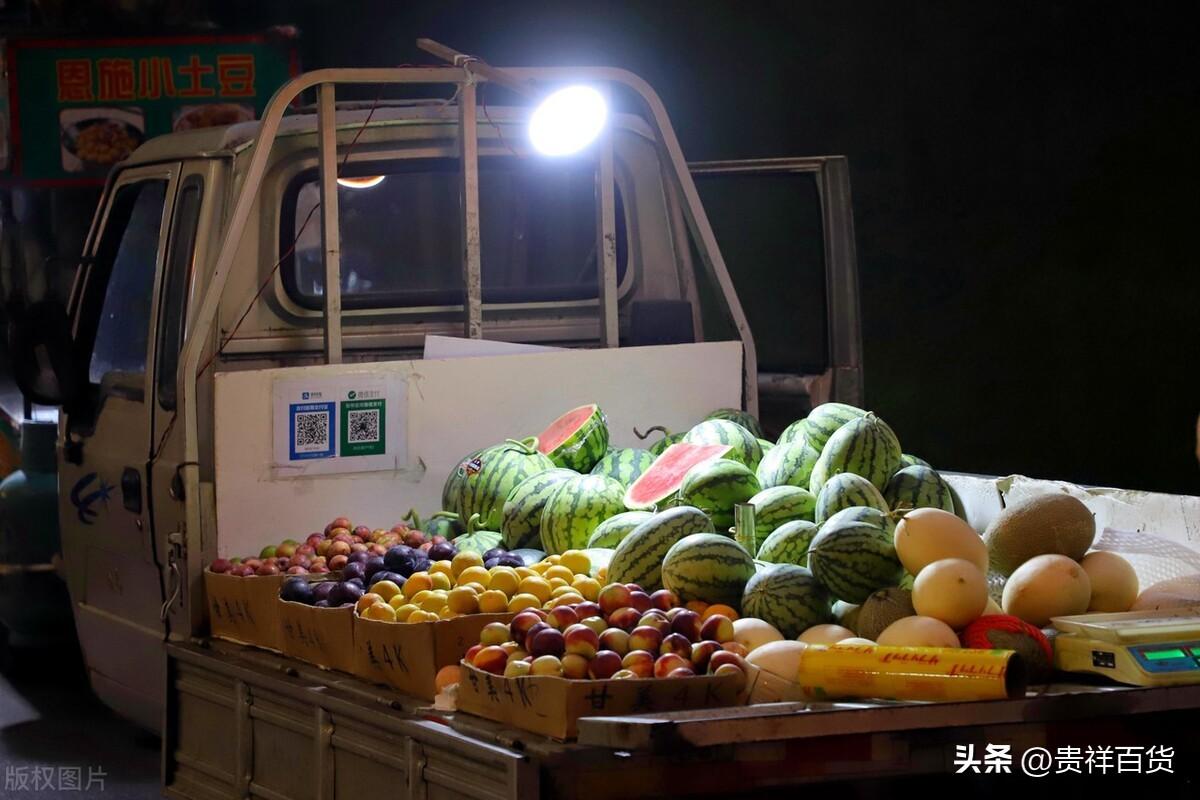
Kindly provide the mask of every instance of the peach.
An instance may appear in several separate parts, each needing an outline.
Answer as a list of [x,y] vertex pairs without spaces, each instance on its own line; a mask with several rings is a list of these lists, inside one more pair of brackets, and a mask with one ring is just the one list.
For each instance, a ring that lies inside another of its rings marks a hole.
[[631,651],[642,650],[657,653],[663,641],[663,634],[651,626],[641,626],[633,629],[629,634],[628,645]]
[[528,631],[535,625],[542,623],[542,618],[530,610],[525,610],[515,615],[510,623],[511,633],[511,637],[516,643],[524,643]]
[[734,639],[734,628],[732,620],[722,614],[714,614],[703,621],[700,627],[700,639],[719,642],[728,642]]
[[689,667],[680,667],[673,670],[665,676],[668,678],[680,678],[693,677],[697,674]]
[[621,584],[610,584],[602,588],[597,598],[597,602],[604,613],[610,615],[619,609],[630,606],[630,590]]
[[367,552],[368,546],[364,543],[360,542],[356,542],[350,545],[351,549],[351,553]]
[[719,676],[736,674],[738,677],[736,681],[737,691],[741,692],[745,687],[747,679],[747,675],[744,669],[735,664],[730,663],[726,663],[721,665],[714,671],[711,674]]
[[659,650],[660,654],[674,653],[688,660],[691,667],[690,661],[692,648],[692,642],[685,636],[678,633],[672,633],[663,638]]
[[701,638],[701,624],[700,615],[690,610],[684,609],[677,614],[671,622],[671,628],[672,632],[685,636],[690,642],[699,641]]
[[601,633],[599,639],[599,644],[602,651],[611,651],[623,657],[629,650],[629,633],[619,628],[608,628]]
[[602,617],[605,613],[598,603],[588,601],[574,604],[574,609],[581,620],[590,617]]
[[589,664],[588,671],[589,676],[594,679],[609,679],[622,668],[622,658],[616,652],[608,651],[599,651]]
[[654,661],[653,675],[657,678],[662,678],[666,677],[676,670],[682,668],[686,668],[691,672],[691,665],[690,658],[686,659],[680,655],[672,652],[661,655]]
[[470,647],[465,653],[464,658],[468,663],[474,663],[474,656],[485,646],[481,644],[477,644]]
[[607,623],[601,616],[593,616],[580,619],[580,624],[587,626],[599,635],[605,631],[608,627]]
[[312,533],[305,538],[304,546],[312,547],[315,550],[318,545],[325,540],[325,535],[318,533]]
[[491,645],[500,645],[510,640],[510,633],[509,626],[502,622],[493,622],[484,626],[480,635],[480,642],[486,646]]
[[725,650],[722,650],[712,654],[708,663],[708,671],[713,675],[719,667],[724,664],[731,664],[736,666],[741,669],[745,669],[746,663],[741,656]]
[[308,569],[303,566],[299,565],[287,567],[286,574],[291,575],[301,575],[308,574]]
[[676,617],[681,613],[690,610],[683,607],[674,607],[676,608],[669,609],[666,613],[667,619],[673,622]]
[[329,554],[329,550],[333,543],[330,539],[322,539],[316,546],[316,551],[319,556],[326,556]]
[[297,545],[285,541],[285,542],[275,547],[275,556],[289,558],[296,553]]
[[630,650],[622,659],[622,667],[634,673],[637,677],[646,678],[650,678],[654,676],[654,671],[655,659],[653,654],[644,650]]
[[255,571],[255,575],[263,576],[278,575],[281,571],[279,567],[276,563],[268,561],[261,564]]
[[531,666],[530,662],[524,660],[510,659],[505,666],[503,675],[507,678],[513,678],[526,676],[531,673]]
[[365,540],[371,536],[372,530],[368,527],[364,525],[360,525],[353,528],[352,533],[353,535],[361,537]]
[[500,646],[485,646],[475,654],[472,663],[476,668],[497,675],[502,675],[508,661],[508,653]]
[[642,587],[635,583],[628,583],[623,585],[631,592],[638,591],[643,591]]
[[558,606],[553,608],[548,612],[547,623],[561,631],[565,631],[569,627],[579,622],[579,618],[575,611],[567,606]]
[[698,673],[702,673],[706,671],[711,657],[717,652],[721,651],[720,643],[709,641],[702,641],[692,644],[691,649],[691,659],[694,670]]
[[640,616],[639,612],[635,609],[630,607],[622,607],[610,613],[608,619],[608,624],[613,627],[617,627],[627,631],[630,631],[637,626]]
[[331,532],[330,538],[333,543],[344,542],[347,546],[353,543],[353,537],[347,529],[339,528]]
[[527,634],[526,643],[526,649],[532,656],[539,657],[548,655],[559,657],[565,652],[565,643],[562,633],[555,629],[548,627],[538,631],[531,636]]
[[386,599],[380,595],[373,592],[369,592],[362,595],[355,604],[355,611],[361,616],[362,612],[371,605],[376,602],[386,602]]
[[534,659],[531,665],[530,673],[533,675],[563,676],[563,665],[560,659],[554,655],[543,655]]
[[629,669],[620,669],[610,677],[617,680],[632,679],[636,679],[645,676],[641,676]]
[[650,598],[652,607],[665,611],[667,611],[680,605],[678,596],[672,591],[665,589],[660,589],[650,594]]
[[343,569],[348,564],[348,556],[339,554],[340,555],[335,555],[330,558],[328,564],[329,568],[334,571]]
[[599,635],[590,627],[580,624],[575,624],[567,627],[563,634],[565,653],[581,656],[585,659],[591,659],[596,655],[599,648]]
[[722,649],[736,654],[743,658],[749,654],[749,650],[746,646],[739,642],[733,641],[722,642]]
[[644,613],[652,607],[650,596],[641,590],[630,591],[630,600],[629,605],[636,609],[641,613]]
[[346,516],[339,516],[329,523],[325,529],[325,533],[327,536],[335,529],[349,529],[353,526],[351,521]]
[[326,555],[331,558],[338,555],[349,556],[352,551],[350,543],[342,540],[333,540],[329,546]]
[[500,645],[508,655],[509,660],[520,659],[526,658],[528,654],[522,647],[511,640]]
[[663,616],[647,613],[640,618],[638,622],[638,627],[652,627],[664,636],[672,631],[671,623]]
[[588,659],[581,655],[573,653],[567,653],[561,659],[561,664],[563,677],[574,679],[584,679],[588,677],[589,663]]

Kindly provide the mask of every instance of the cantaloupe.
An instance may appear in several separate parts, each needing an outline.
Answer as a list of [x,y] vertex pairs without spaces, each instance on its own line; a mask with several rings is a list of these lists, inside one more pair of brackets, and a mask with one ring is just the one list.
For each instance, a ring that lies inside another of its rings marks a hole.
[[1036,556],[1047,554],[1059,554],[1075,561],[1080,560],[1091,546],[1095,536],[1095,520],[1090,510],[1079,499],[1064,493],[1055,493],[1038,496],[1007,508],[987,527],[983,539],[988,549],[991,567],[1005,576],[1013,574],[1018,567]]
[[734,636],[734,641],[741,643],[751,652],[768,643],[783,640],[783,635],[773,626],[763,620],[751,617],[744,617],[733,622]]
[[854,630],[861,636],[867,639],[875,640],[881,632],[898,619],[916,615],[916,611],[913,606],[911,591],[897,587],[892,587],[874,592],[862,605],[858,614],[857,624]]
[[894,540],[896,552],[907,573],[916,576],[927,565],[946,558],[961,558],[976,564],[982,572],[987,570],[988,550],[979,534],[958,516],[938,508],[919,508],[905,514],[896,526]]
[[800,634],[796,641],[812,644],[834,644],[846,639],[855,638],[855,632],[840,625],[830,624],[823,624],[810,627]]
[[747,655],[746,661],[775,676],[792,681],[798,681],[800,661],[807,646],[805,643],[791,640],[782,640],[764,643]]
[[1200,573],[1161,581],[1143,590],[1130,610],[1151,610],[1177,608],[1189,606],[1200,606]]
[[900,619],[893,623],[876,638],[877,643],[882,646],[907,646],[954,648],[960,647],[959,640],[953,629],[940,620],[923,616],[913,616]]
[[988,588],[984,573],[976,564],[961,558],[946,558],[929,564],[922,569],[915,579],[912,595],[913,606],[918,615],[932,617],[940,620],[954,629],[961,629],[981,615],[986,607],[988,599]]
[[1005,613],[1010,614],[1039,627],[1045,627],[1052,617],[1082,614],[1087,610],[1091,597],[1091,586],[1089,576],[1080,565],[1064,555],[1044,554],[1030,559],[1015,570],[1005,585],[1001,604]]
[[838,642],[839,645],[874,645],[877,643],[872,640],[860,637],[854,637],[852,638],[844,639]]
[[1135,570],[1129,562],[1117,554],[1105,551],[1094,551],[1089,553],[1080,561],[1080,565],[1088,575],[1091,588],[1091,598],[1086,611],[1093,612],[1124,612],[1129,610],[1138,596],[1138,578]]

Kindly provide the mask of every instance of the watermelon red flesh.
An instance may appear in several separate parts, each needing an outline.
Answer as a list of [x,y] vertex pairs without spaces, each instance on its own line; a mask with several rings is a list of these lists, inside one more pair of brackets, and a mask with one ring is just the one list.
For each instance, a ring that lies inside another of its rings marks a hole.
[[597,406],[593,404],[579,407],[567,412],[554,421],[537,437],[538,449],[544,454],[549,454],[559,447],[589,420],[597,410]]
[[687,472],[696,465],[721,457],[731,449],[732,445],[716,444],[694,444],[681,442],[669,446],[629,488],[625,495],[625,505],[631,509],[649,509],[675,494],[679,489]]

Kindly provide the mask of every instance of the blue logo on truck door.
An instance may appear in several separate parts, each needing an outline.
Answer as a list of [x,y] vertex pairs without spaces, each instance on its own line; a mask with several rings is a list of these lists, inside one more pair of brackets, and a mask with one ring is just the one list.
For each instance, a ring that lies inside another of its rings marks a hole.
[[97,501],[102,501],[106,509],[111,492],[113,487],[100,478],[99,487],[87,494],[83,494],[97,478],[97,473],[93,472],[85,475],[74,485],[69,494],[69,498],[76,510],[79,521],[86,525],[92,525],[99,514],[98,510],[91,508]]

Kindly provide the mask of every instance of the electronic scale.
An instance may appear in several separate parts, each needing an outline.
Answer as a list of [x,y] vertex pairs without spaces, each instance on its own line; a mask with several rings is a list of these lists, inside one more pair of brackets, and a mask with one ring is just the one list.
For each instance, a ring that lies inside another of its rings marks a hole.
[[1063,671],[1101,674],[1121,683],[1140,686],[1165,686],[1200,683],[1200,605],[1163,610],[1089,614],[1052,618],[1051,622],[1060,633],[1053,641],[1056,668]]

